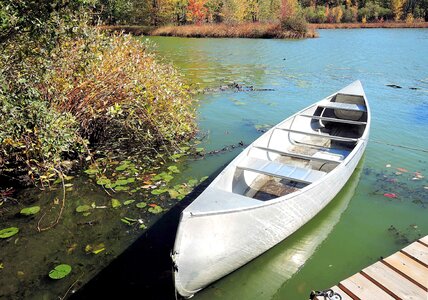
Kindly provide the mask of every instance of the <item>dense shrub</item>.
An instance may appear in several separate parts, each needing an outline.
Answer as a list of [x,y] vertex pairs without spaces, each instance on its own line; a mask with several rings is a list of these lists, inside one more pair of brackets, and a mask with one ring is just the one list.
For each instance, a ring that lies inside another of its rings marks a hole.
[[[11,3],[12,8],[3,18],[2,28],[7,30],[1,32],[0,93],[0,176],[14,176],[29,175],[30,178],[45,181],[69,167],[69,160],[86,156],[88,141],[110,147],[113,140],[119,147],[121,141],[131,141],[149,156],[161,148],[172,151],[177,148],[177,144],[192,137],[195,132],[194,106],[181,76],[169,65],[159,62],[154,55],[146,50],[147,45],[139,40],[126,36],[106,36],[86,25],[88,21],[78,10],[75,15],[67,6],[54,8],[54,12],[38,11],[37,6],[15,8]],[[46,9],[43,4],[45,0],[40,6],[40,10]],[[43,16],[45,23],[38,23]],[[18,20],[12,16],[22,16]]]
[[308,28],[306,20],[303,14],[299,12],[294,15],[287,17],[283,18],[281,21],[281,26],[283,30],[296,32],[303,35],[304,34],[308,31]]

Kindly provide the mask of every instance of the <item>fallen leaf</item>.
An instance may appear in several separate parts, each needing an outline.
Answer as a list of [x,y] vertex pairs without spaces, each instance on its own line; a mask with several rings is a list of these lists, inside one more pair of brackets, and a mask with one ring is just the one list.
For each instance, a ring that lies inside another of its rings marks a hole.
[[397,198],[397,195],[394,193],[385,193],[384,196],[388,198]]

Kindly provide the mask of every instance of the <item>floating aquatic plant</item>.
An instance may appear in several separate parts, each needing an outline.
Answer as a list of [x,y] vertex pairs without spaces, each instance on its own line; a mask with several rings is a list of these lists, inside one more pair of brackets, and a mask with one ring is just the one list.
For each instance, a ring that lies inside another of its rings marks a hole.
[[57,279],[61,279],[67,276],[71,272],[72,268],[70,265],[66,264],[62,264],[58,265],[53,269],[49,272],[48,276],[52,279],[59,280]]
[[35,206],[31,207],[23,208],[20,212],[20,214],[27,216],[37,214],[40,210],[40,206]]
[[0,237],[1,239],[5,239],[10,237],[13,236],[19,232],[19,228],[15,227],[10,227],[8,228],[7,228],[0,230]]

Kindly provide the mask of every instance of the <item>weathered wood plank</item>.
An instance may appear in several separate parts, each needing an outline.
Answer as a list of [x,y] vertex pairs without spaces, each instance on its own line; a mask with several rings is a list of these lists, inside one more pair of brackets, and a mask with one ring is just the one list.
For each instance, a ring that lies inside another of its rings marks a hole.
[[366,268],[362,271],[368,276],[377,282],[386,289],[395,295],[399,298],[409,300],[423,299],[427,299],[428,293],[398,273],[381,262],[376,262],[376,263]]
[[420,287],[428,291],[428,268],[427,268],[421,264],[402,253],[398,252],[384,259],[385,262],[394,268],[398,271],[408,276],[411,280],[416,282]]
[[395,299],[383,290],[365,277],[359,273],[358,273],[340,282],[340,284],[348,290],[353,294],[357,296],[361,299],[369,299],[386,300]]
[[425,246],[417,242],[416,242],[402,249],[402,253],[403,252],[411,256],[420,262],[427,267],[428,267],[428,247]]
[[427,247],[428,245],[428,236],[426,236],[422,238],[418,241],[420,241],[426,245]]

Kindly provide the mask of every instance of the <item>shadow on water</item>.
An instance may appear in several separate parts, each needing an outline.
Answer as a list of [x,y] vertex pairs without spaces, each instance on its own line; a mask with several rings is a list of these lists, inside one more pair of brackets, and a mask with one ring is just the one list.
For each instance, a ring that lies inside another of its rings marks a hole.
[[175,291],[173,281],[170,253],[173,248],[176,232],[178,225],[181,212],[199,195],[224,168],[226,166],[222,166],[207,179],[198,186],[188,195],[166,213],[151,227],[128,248],[99,273],[90,281],[69,298],[72,299],[109,299],[133,297],[137,296],[146,299],[175,299]]
[[[186,207],[197,197],[222,170],[224,165],[202,183],[195,190],[166,213],[151,228],[88,283],[74,294],[70,299],[97,299],[140,296],[146,299],[175,299],[170,254],[174,244],[175,236],[181,212]],[[245,299],[270,299],[281,286],[286,281],[298,271],[326,238],[339,220],[341,215],[346,209],[350,200],[353,196],[360,177],[363,162],[361,162],[347,184],[331,203],[317,216],[296,233],[250,263],[212,285],[196,295],[197,299],[234,299],[244,292]]]

